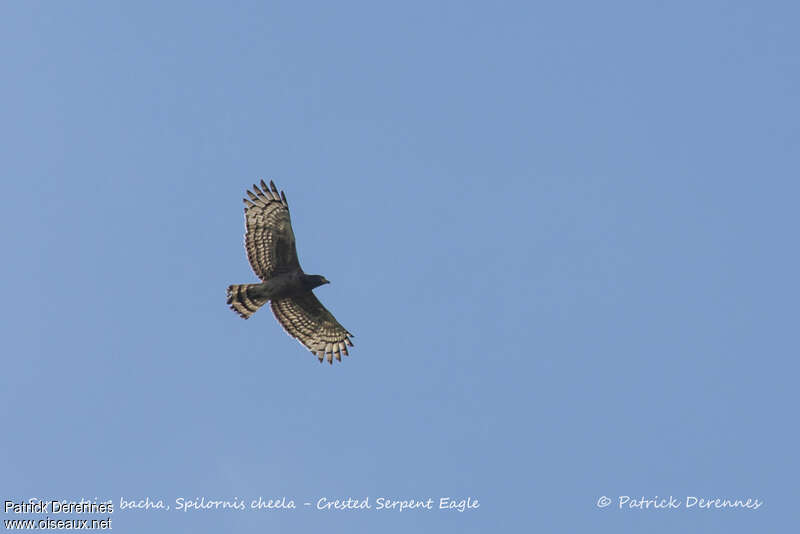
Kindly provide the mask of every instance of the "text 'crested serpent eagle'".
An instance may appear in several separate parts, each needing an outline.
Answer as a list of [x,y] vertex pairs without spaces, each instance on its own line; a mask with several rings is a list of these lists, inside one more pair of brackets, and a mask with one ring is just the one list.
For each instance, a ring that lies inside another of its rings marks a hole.
[[312,289],[328,282],[324,277],[317,275],[306,275],[299,264],[287,201],[283,190],[279,193],[272,180],[269,186],[261,179],[261,187],[253,185],[253,191],[247,190],[248,198],[243,199],[245,204],[245,246],[251,267],[263,283],[231,285],[227,289],[227,302],[236,313],[247,319],[268,301],[276,318],[288,334],[295,338],[322,361],[326,357],[331,365],[334,357],[341,362],[341,354],[348,355],[347,345],[354,346],[350,338],[354,336],[344,328],[313,294]]

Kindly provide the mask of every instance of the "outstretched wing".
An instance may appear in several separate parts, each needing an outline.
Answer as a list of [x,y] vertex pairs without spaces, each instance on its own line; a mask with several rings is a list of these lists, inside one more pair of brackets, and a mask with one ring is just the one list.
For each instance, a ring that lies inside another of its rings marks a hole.
[[313,293],[309,291],[298,296],[283,298],[271,301],[271,307],[276,318],[290,336],[295,338],[318,357],[321,362],[327,354],[328,362],[332,364],[334,355],[339,362],[342,354],[348,355],[347,345],[353,346],[349,333],[318,300]]
[[256,275],[263,280],[267,280],[276,274],[300,270],[287,201],[283,192],[279,192],[271,180],[269,189],[262,179],[260,188],[253,184],[253,192],[247,191],[248,199],[243,199],[245,206],[245,223],[246,227],[245,242],[248,259]]

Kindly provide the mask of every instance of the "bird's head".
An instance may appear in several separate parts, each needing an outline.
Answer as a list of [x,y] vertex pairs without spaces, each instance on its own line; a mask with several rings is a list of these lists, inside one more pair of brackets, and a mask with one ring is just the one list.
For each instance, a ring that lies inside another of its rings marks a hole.
[[306,285],[310,288],[314,288],[326,284],[330,283],[324,276],[318,275],[306,275]]

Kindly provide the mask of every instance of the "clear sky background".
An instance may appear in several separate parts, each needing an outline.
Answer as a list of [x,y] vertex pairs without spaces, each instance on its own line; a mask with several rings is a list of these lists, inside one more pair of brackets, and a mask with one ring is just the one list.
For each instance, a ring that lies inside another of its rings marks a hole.
[[[778,532],[798,523],[798,197],[800,193],[800,10],[794,2],[315,2],[3,2],[0,8],[0,140],[3,259],[0,492],[3,499],[112,499],[114,532],[489,532],[500,527],[515,532]],[[244,190],[260,178],[273,179],[288,197],[302,266],[332,281],[315,293],[355,337],[356,347],[342,364],[323,364],[284,333],[267,309],[244,322],[225,306],[226,285],[255,281],[242,247]],[[761,499],[763,507],[753,510],[618,510],[618,496]],[[175,512],[175,498],[251,499],[294,498],[297,511]],[[477,498],[481,508],[469,511],[376,511],[375,499],[443,498]],[[370,498],[373,510],[323,512],[302,506],[322,498]],[[171,511],[119,511],[119,499],[164,499]],[[595,506],[601,495],[615,499],[607,510]]]

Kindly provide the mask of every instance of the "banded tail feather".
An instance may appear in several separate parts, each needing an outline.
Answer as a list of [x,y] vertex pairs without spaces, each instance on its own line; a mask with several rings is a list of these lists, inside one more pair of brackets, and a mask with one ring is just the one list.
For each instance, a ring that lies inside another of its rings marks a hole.
[[243,318],[247,319],[251,316],[262,306],[267,302],[267,299],[255,295],[250,289],[261,284],[238,284],[227,287],[227,303],[231,309]]

